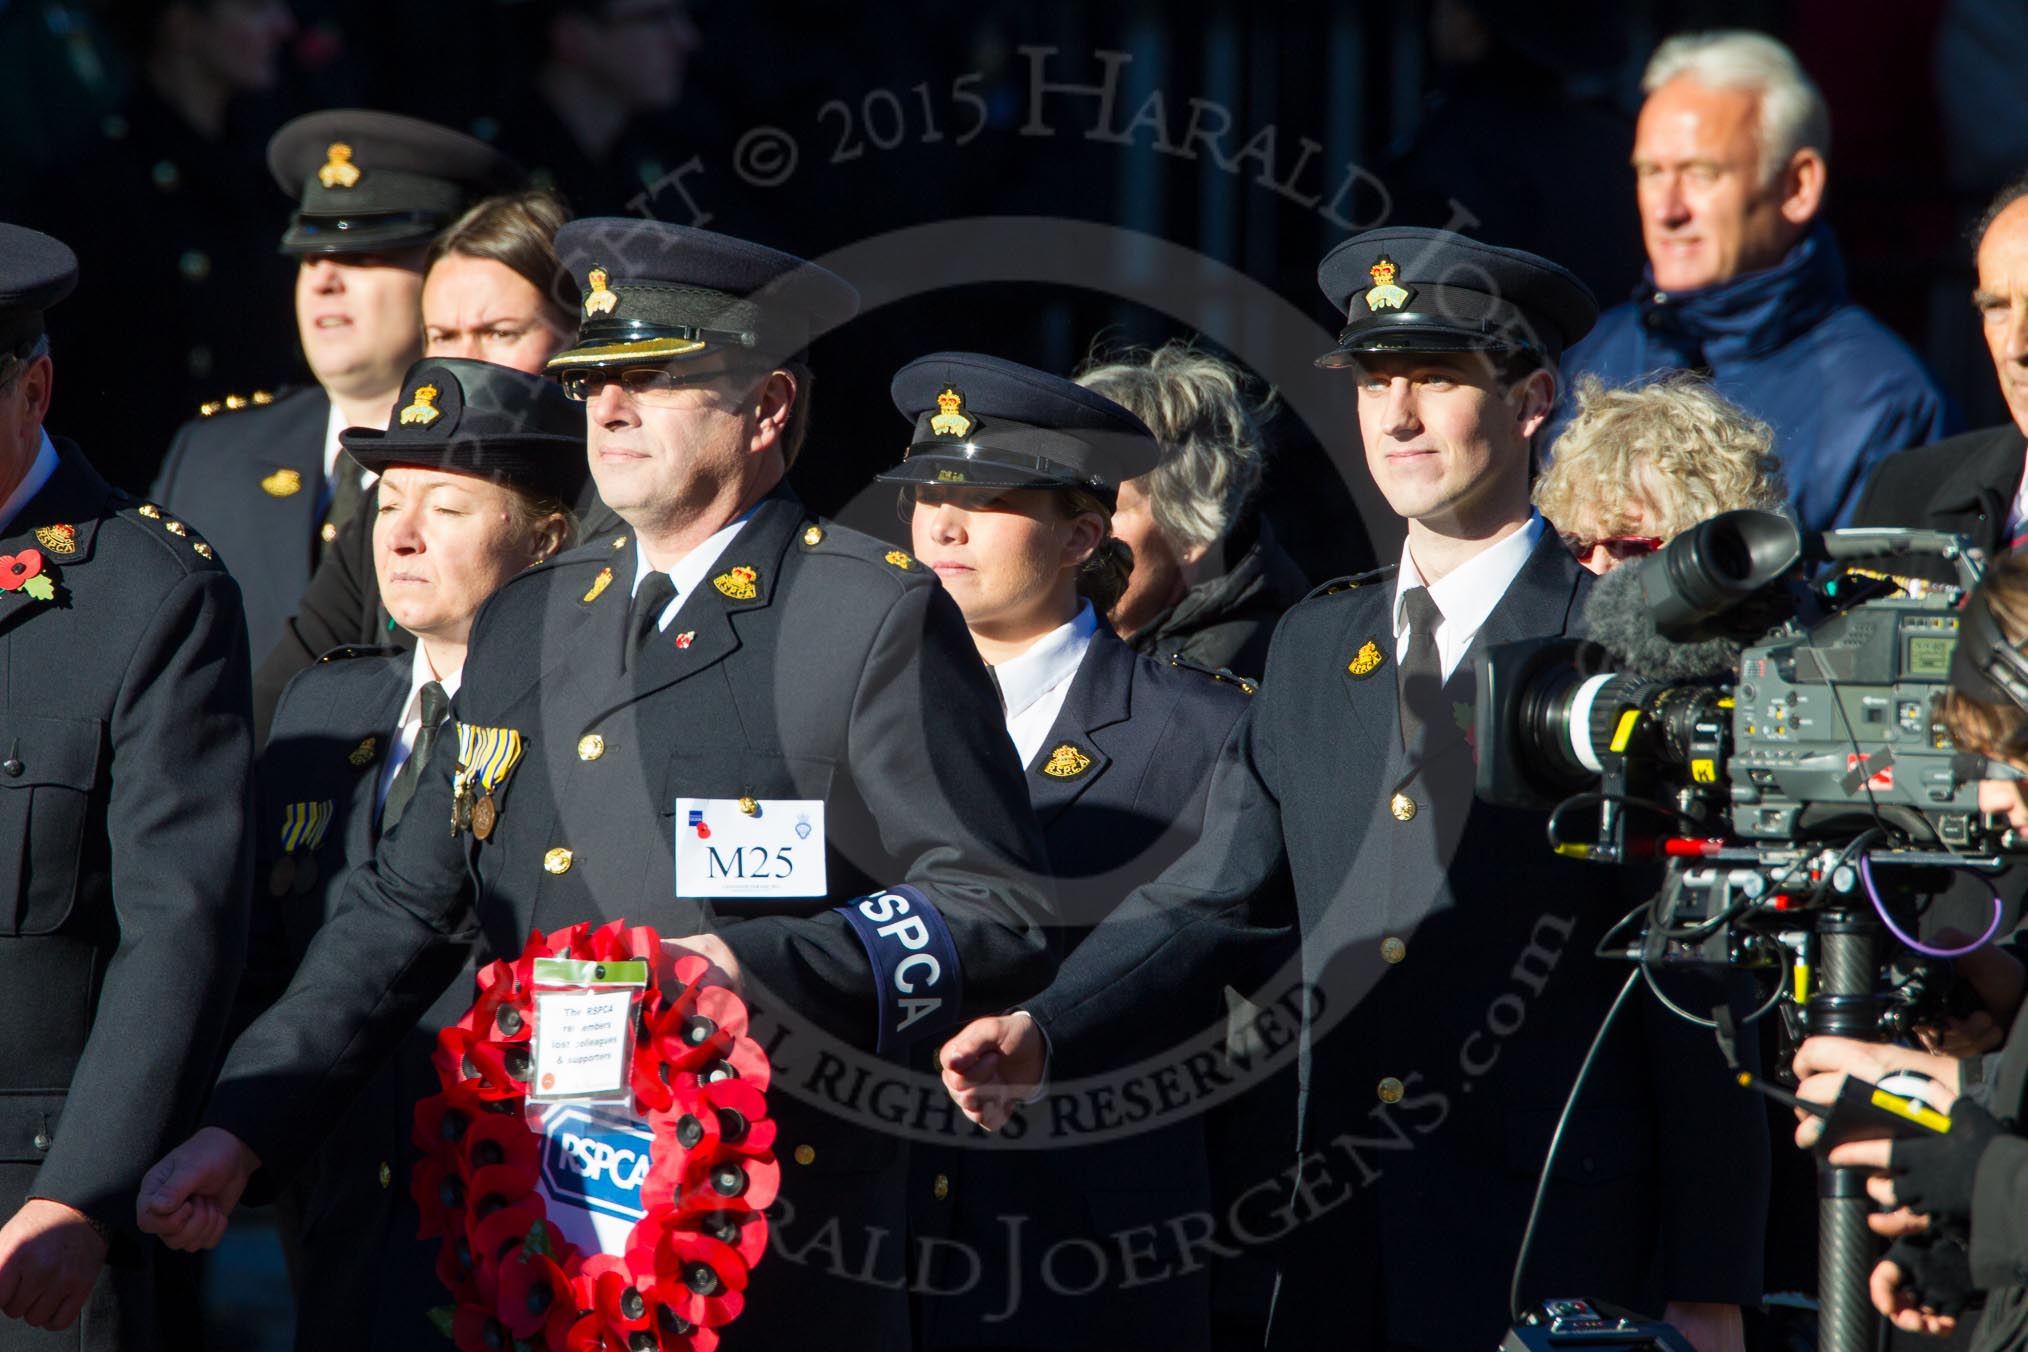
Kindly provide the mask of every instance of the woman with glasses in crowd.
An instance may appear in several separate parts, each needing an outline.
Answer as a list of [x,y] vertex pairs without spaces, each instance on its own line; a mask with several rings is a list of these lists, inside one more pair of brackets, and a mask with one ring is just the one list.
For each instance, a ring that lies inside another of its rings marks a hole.
[[1739,409],[1694,376],[1676,376],[1639,388],[1609,389],[1593,377],[1577,385],[1577,413],[1553,445],[1554,460],[1533,486],[1533,501],[1585,568],[1599,575],[1653,552],[1684,529],[1720,513],[1738,509],[1782,511],[1788,493],[1768,425]]

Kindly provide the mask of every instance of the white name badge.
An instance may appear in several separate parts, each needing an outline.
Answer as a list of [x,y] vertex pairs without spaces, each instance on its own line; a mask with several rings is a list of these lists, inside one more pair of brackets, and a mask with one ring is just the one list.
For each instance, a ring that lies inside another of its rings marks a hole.
[[533,1087],[529,1098],[542,1101],[571,1098],[590,1098],[616,1094],[628,1086],[629,1023],[633,1016],[632,991],[622,988],[575,992],[537,992],[534,996],[535,1009]]
[[823,800],[747,800],[757,811],[742,811],[742,800],[677,798],[675,820],[675,896],[685,898],[740,897],[817,898],[828,895]]

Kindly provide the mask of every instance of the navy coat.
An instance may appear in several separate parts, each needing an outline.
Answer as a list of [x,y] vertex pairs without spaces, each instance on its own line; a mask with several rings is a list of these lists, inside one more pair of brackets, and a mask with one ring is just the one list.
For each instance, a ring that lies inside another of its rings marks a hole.
[[[1176,1260],[1167,1219],[1208,1210],[1208,1172],[1202,1123],[1195,1119],[1101,1143],[1036,1151],[976,1131],[963,1143],[918,1151],[911,1183],[912,1226],[917,1236],[936,1235],[923,1301],[922,1348],[1037,1347],[1111,1349],[1146,1340],[1176,1352],[1206,1347],[1210,1321],[1208,1268],[1141,1285],[1101,1284],[1085,1295],[1068,1295],[1069,1283],[1044,1279],[1043,1254],[1064,1244],[1111,1243],[1114,1235],[1148,1226],[1155,1253]],[[1198,836],[1210,766],[1247,701],[1237,683],[1139,655],[1102,625],[1082,660],[1047,738],[1026,772],[1031,800],[1043,826],[1069,943],[1074,945],[1135,886],[1156,876]],[[1223,1009],[1222,992],[1202,992],[1206,1015]],[[977,1282],[968,1281],[966,1251],[981,1259]]]
[[147,1291],[154,1244],[135,1231],[135,1192],[145,1171],[189,1131],[216,1059],[246,941],[250,751],[247,660],[237,588],[195,533],[108,487],[74,446],[60,442],[57,471],[0,535],[0,555],[40,554],[52,596],[43,600],[26,586],[0,592],[0,835],[11,863],[0,869],[0,1025],[8,1029],[9,1053],[0,1060],[0,1215],[11,1216],[28,1196],[47,1197],[82,1211],[114,1234],[108,1269],[93,1291],[77,1328],[55,1336],[0,1317],[0,1349],[145,1349],[157,1346]]
[[[1275,1253],[1282,1268],[1271,1345],[1445,1349],[1496,1344],[1507,1321],[1507,1283],[1550,1132],[1580,1062],[1627,969],[1591,958],[1596,941],[1630,906],[1611,871],[1551,855],[1539,816],[1474,800],[1472,743],[1462,727],[1411,765],[1400,747],[1389,574],[1326,589],[1293,609],[1277,631],[1264,680],[1213,770],[1201,840],[1156,882],[1139,890],[1065,962],[1058,980],[1030,1005],[1051,1037],[1053,1082],[1086,1074],[1093,1062],[1185,1044],[1197,992],[1250,949],[1300,936],[1303,1001],[1296,1160],[1239,1199],[1234,1217],[1248,1244]],[[1654,1020],[1636,1003],[1608,1039],[1566,1136],[1523,1290],[1529,1296],[1579,1291],[1640,1305],[1648,1297],[1756,1301],[1768,1155],[1759,1106],[1731,1089],[1715,1046],[1684,1023]],[[1590,578],[1547,532],[1475,639],[1478,647],[1577,627]],[[1469,663],[1445,692],[1469,711]]]
[[286,394],[267,405],[220,412],[186,422],[177,432],[151,490],[152,499],[172,515],[192,524],[210,541],[242,589],[251,652],[257,662],[274,646],[309,579],[320,548],[325,437],[331,406],[322,389],[313,385]]
[[[453,756],[434,756],[402,821],[382,839],[373,870],[355,871],[340,909],[319,931],[287,994],[237,1041],[214,1096],[209,1117],[249,1143],[271,1171],[288,1172],[330,1127],[337,1110],[422,1018],[450,1022],[472,1003],[471,963],[518,952],[530,931],[624,916],[675,937],[712,929],[737,953],[749,1004],[776,1026],[765,1043],[779,1068],[771,1095],[785,1174],[773,1256],[756,1270],[738,1332],[756,1346],[788,1346],[819,1326],[844,1347],[891,1348],[908,1340],[908,1305],[898,1252],[866,1241],[904,1234],[906,1148],[882,1118],[869,1124],[834,1087],[846,1059],[869,1071],[881,1010],[870,956],[834,906],[904,880],[921,891],[948,925],[962,970],[962,992],[913,1030],[928,1044],[969,1016],[1026,998],[1054,971],[1042,845],[987,679],[956,608],[922,565],[881,543],[814,518],[783,489],[764,500],[715,565],[726,586],[701,585],[683,600],[672,627],[623,666],[635,548],[627,535],[602,540],[510,579],[477,615],[454,718],[479,727],[518,729],[526,749],[496,795],[500,822],[486,842],[450,832]],[[824,800],[829,895],[818,899],[679,899],[670,894],[677,797]]]

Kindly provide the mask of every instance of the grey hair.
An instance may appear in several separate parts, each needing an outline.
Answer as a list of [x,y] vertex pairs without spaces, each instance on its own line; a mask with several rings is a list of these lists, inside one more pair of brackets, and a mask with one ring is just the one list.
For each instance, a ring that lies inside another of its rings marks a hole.
[[1264,467],[1260,423],[1269,416],[1276,397],[1272,389],[1258,402],[1249,397],[1250,377],[1239,367],[1178,339],[1153,350],[1128,350],[1089,365],[1075,377],[1078,383],[1124,406],[1146,423],[1164,450],[1160,464],[1142,478],[1156,525],[1178,545],[1210,547],[1229,532],[1259,487]]
[[36,361],[50,354],[50,345],[47,333],[37,336],[24,352],[0,354],[0,394],[12,393],[22,373]]
[[1763,184],[1773,182],[1797,152],[1809,147],[1828,159],[1831,133],[1829,112],[1820,92],[1787,46],[1766,34],[1745,30],[1719,30],[1675,35],[1662,42],[1651,57],[1642,80],[1642,91],[1650,95],[1675,78],[1686,77],[1708,89],[1748,91],[1758,96],[1758,133],[1761,155],[1760,176]]

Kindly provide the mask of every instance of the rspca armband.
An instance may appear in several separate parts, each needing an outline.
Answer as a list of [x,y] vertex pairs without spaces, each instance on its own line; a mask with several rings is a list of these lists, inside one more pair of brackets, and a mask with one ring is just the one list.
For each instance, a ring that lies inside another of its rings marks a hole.
[[916,887],[898,886],[837,908],[860,939],[872,962],[879,1009],[876,1051],[883,1054],[907,1042],[953,1027],[961,1007],[962,975],[954,941],[942,916]]

